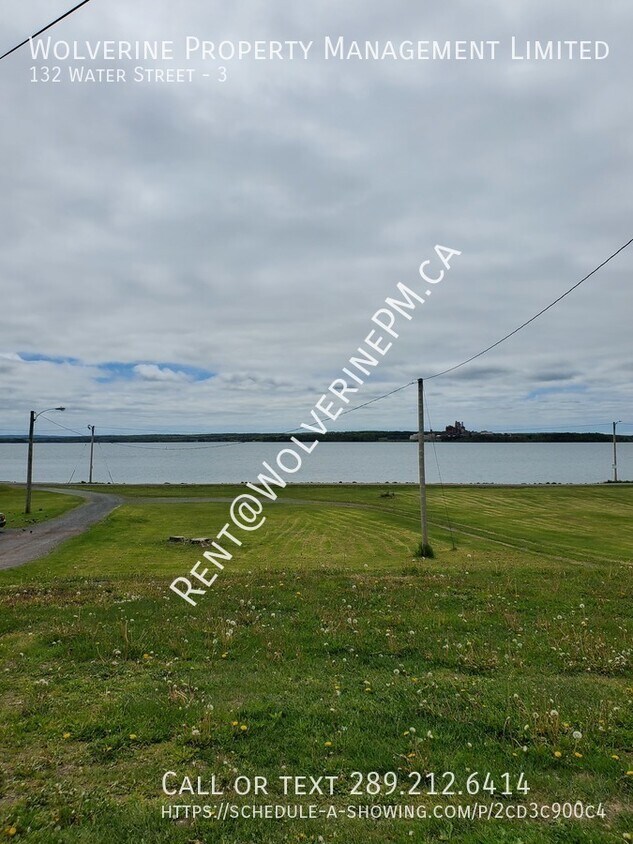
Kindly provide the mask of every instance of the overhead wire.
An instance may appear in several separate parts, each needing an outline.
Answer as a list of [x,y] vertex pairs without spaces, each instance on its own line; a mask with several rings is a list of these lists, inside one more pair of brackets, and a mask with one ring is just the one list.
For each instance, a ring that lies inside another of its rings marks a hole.
[[6,58],[34,39],[53,27],[63,20],[71,15],[80,8],[90,2],[90,0],[82,0],[82,1],[57,18],[53,21],[43,27],[35,33],[22,41],[18,44],[1,55],[0,56],[0,61]]
[[71,483],[79,465],[83,457],[85,451],[88,444],[89,443],[85,442],[82,449],[78,459],[67,483],[69,484]]
[[[633,236],[576,283],[530,318],[495,342],[463,361],[425,378],[425,381],[437,378],[459,369],[497,347],[547,312],[585,282],[633,243]],[[416,378],[389,391],[360,404],[342,411],[341,416],[362,409],[397,393],[416,383]],[[301,429],[296,428],[283,433],[293,433]]]
[[[240,443],[244,441],[234,441],[209,445],[181,447],[172,447],[167,445],[163,448],[146,445],[118,442],[111,442],[108,444],[123,447],[156,451],[167,450],[171,451],[188,450],[203,448],[219,448]],[[42,414],[42,418],[56,426],[82,437],[82,442],[86,435],[82,432],[64,425]],[[98,438],[96,441],[99,442]]]
[[114,480],[107,461],[105,454],[100,442],[97,443],[101,455],[107,470],[111,483],[114,484]]
[[624,250],[633,242],[633,237],[632,237],[587,274],[558,297],[537,313],[501,338],[487,347],[463,361],[425,378],[424,380],[428,380],[435,379],[454,371],[481,357],[504,342],[540,317],[549,310],[570,294]]
[[[457,370],[491,351],[532,323],[564,299],[627,248],[633,243],[633,236],[577,282],[531,317],[490,345],[464,360],[423,379],[427,381],[441,377]],[[395,394],[416,383],[416,378],[387,392],[372,398],[355,406],[342,411],[341,416],[360,410]],[[244,443],[243,440],[229,442],[203,446],[171,447],[167,446],[164,450],[188,450],[204,448],[220,448]],[[131,448],[143,448],[153,450],[158,450],[150,446],[144,446],[128,443],[112,443],[121,446]],[[301,426],[281,433],[290,434],[303,430]],[[62,428],[66,427],[50,419],[44,417]],[[67,427],[68,430],[83,436],[83,434]]]

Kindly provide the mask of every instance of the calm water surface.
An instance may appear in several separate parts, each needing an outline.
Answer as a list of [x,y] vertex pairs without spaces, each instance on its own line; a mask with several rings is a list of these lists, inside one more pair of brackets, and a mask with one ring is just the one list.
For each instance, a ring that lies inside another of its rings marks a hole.
[[[604,481],[612,477],[612,446],[608,443],[426,443],[427,479],[433,482],[456,483],[590,483]],[[174,444],[96,444],[95,449],[94,481],[108,483],[230,483],[256,479],[264,459],[272,464],[284,443]],[[417,443],[320,443],[311,454],[303,454],[303,466],[293,477],[294,482],[415,482],[417,478]],[[88,477],[89,446],[82,444],[35,444],[34,481],[60,483],[85,481]],[[27,444],[0,444],[0,481],[25,481]],[[618,447],[619,479],[633,480],[633,443],[620,443]]]

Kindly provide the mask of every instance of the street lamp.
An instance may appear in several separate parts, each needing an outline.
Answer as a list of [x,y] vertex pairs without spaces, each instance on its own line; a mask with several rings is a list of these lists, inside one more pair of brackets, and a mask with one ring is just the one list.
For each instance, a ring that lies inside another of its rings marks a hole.
[[621,419],[612,423],[613,427],[613,481],[617,483],[618,482],[617,467],[617,462],[616,439],[616,425],[621,423]]
[[36,420],[41,414],[52,411],[64,411],[66,408],[62,406],[51,408],[38,412],[30,411],[29,442],[27,468],[27,482],[26,493],[25,514],[30,514],[31,510],[32,475],[33,453],[34,429]]

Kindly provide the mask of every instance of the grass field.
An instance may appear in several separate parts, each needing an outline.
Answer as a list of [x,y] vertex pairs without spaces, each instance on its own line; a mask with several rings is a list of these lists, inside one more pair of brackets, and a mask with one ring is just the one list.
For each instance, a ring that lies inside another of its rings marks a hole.
[[[201,553],[193,546],[169,544],[168,535],[214,536],[228,518],[228,503],[187,500],[199,497],[230,499],[240,487],[106,487],[128,498],[109,518],[40,561],[0,574],[0,830],[10,839],[38,842],[300,842],[333,841],[349,844],[393,842],[623,842],[633,831],[633,748],[631,654],[633,487],[456,487],[430,490],[431,536],[437,558],[419,562],[410,553],[419,539],[417,497],[413,487],[309,486],[286,489],[283,503],[266,506],[267,524],[251,535],[195,610],[168,590],[170,579],[189,570]],[[161,819],[162,803],[217,803],[221,798],[163,797],[160,778],[169,769],[193,778],[215,774],[229,801],[254,802],[229,791],[237,774],[266,776],[273,785],[280,775],[338,775],[334,797],[285,798],[272,786],[269,802],[346,806],[373,803],[474,803],[464,788],[469,774],[482,783],[488,771],[499,792],[504,771],[514,784],[523,771],[530,793],[493,798],[502,804],[576,801],[605,806],[605,819],[573,821],[364,820],[360,819],[183,821]],[[407,789],[411,772],[431,773],[453,772],[465,796],[349,796],[354,771],[396,772]]]
[[42,491],[35,488],[32,493],[31,514],[27,515],[24,513],[25,501],[25,492],[24,488],[7,485],[0,485],[0,512],[4,513],[7,519],[7,528],[23,528],[60,515],[81,503],[81,498],[68,495],[63,495]]

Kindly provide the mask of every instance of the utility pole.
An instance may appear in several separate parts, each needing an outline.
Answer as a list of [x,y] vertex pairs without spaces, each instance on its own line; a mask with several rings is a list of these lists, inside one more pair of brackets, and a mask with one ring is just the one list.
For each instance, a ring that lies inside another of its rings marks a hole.
[[92,484],[93,480],[93,457],[94,445],[95,425],[89,425],[87,426],[91,431],[90,457],[89,476],[89,484]]
[[420,494],[421,526],[422,539],[420,551],[420,556],[427,557],[433,557],[433,552],[428,540],[427,511],[426,492],[425,469],[424,416],[424,395],[423,378],[418,378],[418,457]]
[[31,514],[32,483],[33,457],[34,434],[35,420],[43,413],[54,411],[64,411],[66,407],[59,406],[54,408],[50,408],[39,412],[31,411],[30,412],[29,437],[27,467],[27,482],[26,489],[25,514]]
[[28,449],[27,472],[27,483],[25,509],[25,514],[30,514],[31,512],[32,475],[33,461],[33,451],[34,429],[36,416],[36,412],[32,410],[30,412],[29,437]]
[[612,422],[613,428],[613,480],[616,484],[618,482],[617,465],[616,430],[616,426],[620,420]]

